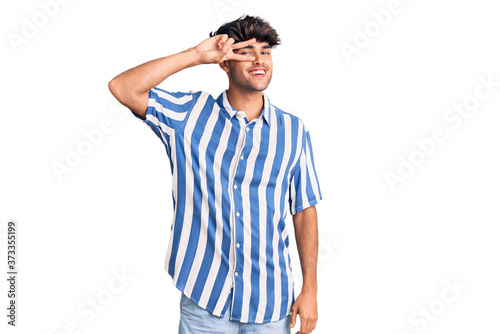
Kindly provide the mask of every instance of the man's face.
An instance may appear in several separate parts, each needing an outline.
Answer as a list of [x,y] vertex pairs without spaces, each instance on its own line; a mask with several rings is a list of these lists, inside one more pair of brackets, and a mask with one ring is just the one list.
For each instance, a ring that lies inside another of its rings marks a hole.
[[231,83],[245,89],[253,91],[262,91],[266,89],[270,82],[272,77],[272,72],[273,66],[271,54],[271,48],[268,42],[257,42],[242,49],[234,50],[234,53],[244,55],[248,55],[256,57],[254,61],[243,61],[229,60],[225,69],[228,73],[230,82]]

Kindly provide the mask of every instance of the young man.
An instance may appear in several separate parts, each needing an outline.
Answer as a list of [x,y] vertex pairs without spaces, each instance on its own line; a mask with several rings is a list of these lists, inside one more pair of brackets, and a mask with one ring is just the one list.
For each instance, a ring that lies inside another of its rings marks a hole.
[[[175,285],[181,292],[179,333],[289,333],[299,314],[301,321],[300,334],[309,333],[315,328],[317,317],[317,287],[316,274],[318,243],[316,204],[322,199],[314,165],[310,135],[303,122],[297,117],[283,111],[271,104],[267,95],[263,93],[271,80],[273,67],[271,49],[281,43],[278,35],[269,23],[258,17],[244,16],[222,26],[197,46],[176,54],[150,61],[124,72],[110,81],[109,87],[113,95],[154,131],[164,144],[170,161],[172,176],[174,214],[165,266]],[[229,88],[216,98],[205,92],[168,92],[155,87],[173,74],[193,65],[217,63],[228,74]],[[285,219],[288,208],[292,214],[303,277],[302,291],[295,300],[289,252],[289,240]]]

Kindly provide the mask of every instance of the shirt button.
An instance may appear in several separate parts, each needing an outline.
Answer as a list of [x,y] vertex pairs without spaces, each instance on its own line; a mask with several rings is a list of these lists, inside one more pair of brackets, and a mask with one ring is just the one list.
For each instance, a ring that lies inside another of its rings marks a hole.
[[234,184],[234,189],[237,189],[238,188],[237,184]]
[[250,129],[248,126],[246,129],[247,133]]
[[243,160],[244,159],[244,155],[241,155],[240,160]]
[[240,215],[239,210],[237,213],[236,211],[236,216],[239,217]]
[[236,273],[233,275],[238,276],[238,272],[234,272]]
[[238,242],[236,245],[237,248],[240,248],[240,244]]

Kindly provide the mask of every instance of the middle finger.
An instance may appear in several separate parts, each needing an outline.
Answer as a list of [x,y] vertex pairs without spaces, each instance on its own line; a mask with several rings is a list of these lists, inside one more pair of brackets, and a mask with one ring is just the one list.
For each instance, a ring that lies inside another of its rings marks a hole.
[[254,44],[256,42],[256,38],[253,38],[249,40],[236,43],[233,45],[233,49],[240,49],[252,44]]

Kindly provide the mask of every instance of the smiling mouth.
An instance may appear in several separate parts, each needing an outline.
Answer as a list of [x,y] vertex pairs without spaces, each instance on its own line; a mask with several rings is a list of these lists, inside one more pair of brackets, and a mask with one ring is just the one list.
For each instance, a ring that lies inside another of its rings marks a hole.
[[256,77],[264,77],[266,73],[267,72],[263,69],[258,69],[250,71],[249,72],[250,74]]

